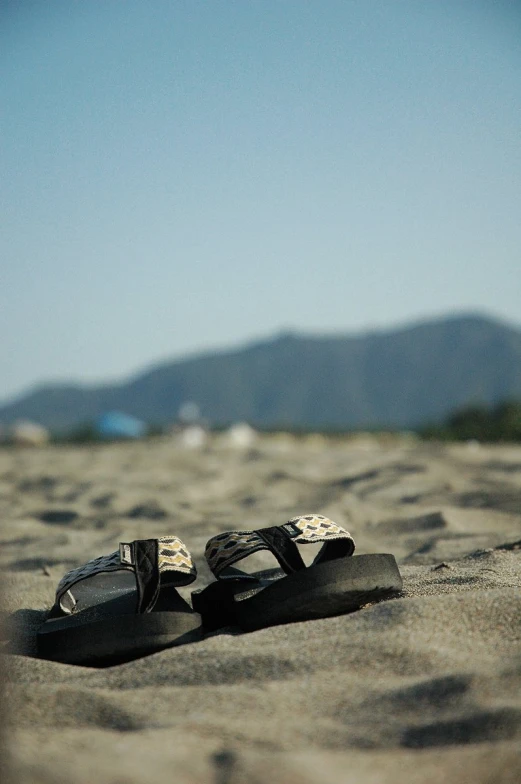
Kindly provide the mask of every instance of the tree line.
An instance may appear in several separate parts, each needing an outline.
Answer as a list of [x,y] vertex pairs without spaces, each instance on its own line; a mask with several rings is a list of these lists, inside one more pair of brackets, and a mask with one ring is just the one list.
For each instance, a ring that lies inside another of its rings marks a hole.
[[419,434],[425,438],[447,440],[474,440],[486,442],[521,442],[521,401],[506,401],[492,407],[481,405],[470,405],[456,411],[449,416],[444,423],[437,425],[430,425],[419,430]]

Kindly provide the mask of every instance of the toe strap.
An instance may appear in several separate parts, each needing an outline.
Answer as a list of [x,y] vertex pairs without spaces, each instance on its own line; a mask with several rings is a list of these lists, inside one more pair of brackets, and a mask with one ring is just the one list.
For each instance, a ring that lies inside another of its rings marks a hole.
[[341,557],[353,555],[355,544],[353,538],[346,530],[323,515],[311,514],[292,518],[286,524],[252,531],[230,531],[217,535],[208,541],[205,553],[210,568],[215,576],[225,579],[237,575],[225,571],[236,562],[258,551],[269,549],[287,574],[306,568],[296,545],[323,542],[324,544],[315,560],[315,564]]
[[118,551],[93,559],[82,566],[69,571],[59,582],[56,592],[56,606],[65,614],[73,613],[76,606],[76,599],[74,595],[74,586],[96,575],[118,571],[129,571],[135,574],[138,595],[136,612],[142,613],[150,611],[156,602],[161,583],[168,583],[175,586],[188,585],[196,579],[196,569],[189,551],[181,540],[174,536],[166,536],[158,539],[138,540],[128,543],[121,543]]

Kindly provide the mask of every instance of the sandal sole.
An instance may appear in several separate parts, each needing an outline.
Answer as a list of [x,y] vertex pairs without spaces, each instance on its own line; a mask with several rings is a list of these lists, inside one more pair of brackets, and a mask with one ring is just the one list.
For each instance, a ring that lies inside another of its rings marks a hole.
[[[228,625],[235,625],[246,631],[253,631],[271,626],[345,614],[359,609],[363,605],[395,596],[402,591],[402,579],[394,556],[390,554],[371,554],[338,559],[313,566],[275,581],[248,598],[225,600],[219,582],[211,584],[200,596],[206,593],[205,602],[197,601],[197,609],[201,608],[204,628],[210,631]],[[226,619],[226,623],[216,626],[212,608],[216,615]]]
[[114,665],[133,660],[167,648],[199,640],[202,636],[200,616],[196,613],[153,612],[141,615],[124,615],[109,617],[68,627],[62,623],[61,628],[53,627],[55,621],[47,620],[37,634],[38,655],[42,658],[69,664],[101,667]]

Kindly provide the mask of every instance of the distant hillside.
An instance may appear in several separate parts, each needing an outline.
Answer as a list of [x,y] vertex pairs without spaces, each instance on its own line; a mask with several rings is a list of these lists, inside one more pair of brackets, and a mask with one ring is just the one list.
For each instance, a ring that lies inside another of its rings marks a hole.
[[391,331],[333,337],[286,335],[237,350],[215,353],[163,364],[122,384],[94,388],[68,385],[41,387],[0,408],[0,423],[7,424],[19,418],[28,418],[60,431],[90,420],[107,409],[118,409],[159,425],[174,421],[183,401],[196,401],[206,419],[217,426],[244,419],[257,426],[323,428],[413,427],[444,418],[454,409],[470,403],[494,404],[512,396],[521,398],[521,331],[482,316],[460,316],[422,323]]

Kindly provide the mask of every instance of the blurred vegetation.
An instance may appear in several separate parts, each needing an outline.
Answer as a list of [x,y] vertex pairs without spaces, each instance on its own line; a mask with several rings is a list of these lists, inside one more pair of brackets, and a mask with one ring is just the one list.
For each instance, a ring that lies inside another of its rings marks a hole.
[[102,440],[95,428],[93,423],[85,423],[65,434],[53,435],[53,441],[57,443],[62,443],[87,444],[101,442]]
[[[104,443],[118,441],[126,441],[129,439],[122,437],[105,437],[100,434],[93,422],[87,422],[75,428],[65,432],[53,433],[52,439],[53,443],[61,443],[84,444]],[[164,434],[164,428],[156,424],[149,424],[146,433],[145,437],[155,437]]]
[[474,440],[486,442],[521,442],[521,401],[507,401],[493,407],[474,405],[463,408],[450,415],[444,424],[438,425],[431,425],[418,430],[419,435],[427,439],[452,440]]
[[[450,441],[508,442],[512,443],[521,442],[521,400],[509,400],[494,406],[470,405],[454,411],[443,423],[430,424],[412,431],[379,427],[362,429],[326,427],[320,428],[291,426],[271,428],[257,428],[258,432],[268,435],[274,435],[282,431],[300,440],[314,433],[333,439],[353,438],[363,434],[382,440],[400,436],[417,437],[427,440]],[[87,422],[78,427],[66,432],[54,433],[52,439],[53,443],[66,443],[85,444],[102,443],[108,440],[126,440],[103,438],[96,429],[94,423]],[[166,434],[170,430],[156,423],[149,423],[145,437],[156,437]],[[209,428],[210,432],[216,434],[224,432],[228,426],[218,425]],[[2,445],[8,445],[10,440],[5,440]]]

